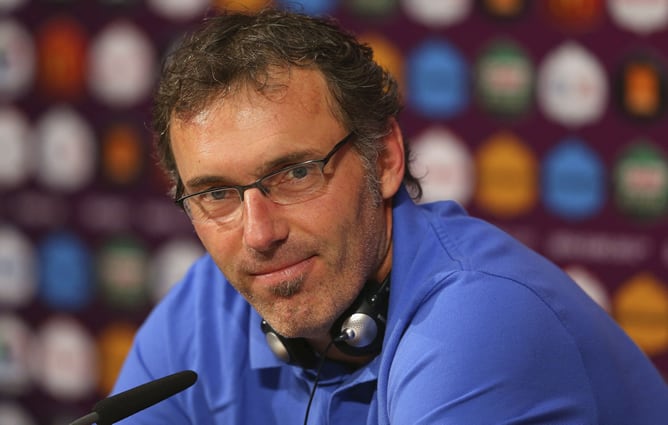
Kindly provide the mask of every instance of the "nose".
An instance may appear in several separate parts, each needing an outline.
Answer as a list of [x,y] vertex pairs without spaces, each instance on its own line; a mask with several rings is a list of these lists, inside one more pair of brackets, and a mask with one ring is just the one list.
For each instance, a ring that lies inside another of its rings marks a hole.
[[245,246],[255,251],[262,252],[266,252],[272,249],[279,243],[287,238],[288,230],[287,222],[281,218],[276,210],[279,206],[272,201],[259,190],[252,190],[245,191],[243,203],[243,239]]

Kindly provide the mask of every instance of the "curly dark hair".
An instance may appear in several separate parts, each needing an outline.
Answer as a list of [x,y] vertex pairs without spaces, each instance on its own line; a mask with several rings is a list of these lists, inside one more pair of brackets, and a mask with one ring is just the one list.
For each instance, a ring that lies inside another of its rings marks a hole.
[[[174,184],[172,191],[175,197],[182,195],[183,187],[178,174],[170,143],[169,127],[172,117],[187,118],[206,108],[209,104],[242,87],[253,87],[260,92],[268,86],[273,71],[294,67],[319,70],[324,76],[334,101],[333,112],[345,128],[356,133],[355,146],[364,161],[370,179],[377,179],[374,165],[383,147],[382,138],[390,132],[391,118],[396,117],[402,108],[397,81],[374,61],[372,49],[356,40],[352,34],[344,30],[332,19],[314,17],[284,10],[267,9],[256,13],[223,13],[207,18],[197,30],[185,38],[165,60],[154,104],[153,125],[156,136],[156,149],[159,162]],[[404,181],[415,196],[419,197],[421,193],[420,185],[406,167]],[[405,145],[407,164],[410,155]]]

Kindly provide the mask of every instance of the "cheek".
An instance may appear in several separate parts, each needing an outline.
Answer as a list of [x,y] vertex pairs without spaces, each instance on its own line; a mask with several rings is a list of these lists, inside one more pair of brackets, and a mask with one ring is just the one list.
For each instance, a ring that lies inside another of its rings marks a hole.
[[199,239],[206,250],[215,259],[226,258],[230,258],[235,250],[238,250],[237,246],[241,240],[241,232],[237,229],[222,230],[214,225],[198,224],[194,224],[194,229]]

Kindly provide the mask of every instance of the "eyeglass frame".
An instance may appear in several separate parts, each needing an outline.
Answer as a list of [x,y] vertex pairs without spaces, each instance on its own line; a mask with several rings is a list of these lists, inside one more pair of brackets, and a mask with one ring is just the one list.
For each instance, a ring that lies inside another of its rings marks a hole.
[[[239,195],[240,205],[244,200],[244,194],[248,189],[256,188],[266,197],[275,202],[269,196],[269,189],[262,184],[263,181],[282,173],[302,166],[319,163],[321,172],[328,163],[339,150],[350,141],[356,133],[353,130],[333,146],[333,147],[323,158],[304,161],[289,165],[269,173],[259,178],[253,182],[247,185],[234,185],[218,186],[182,196],[174,199],[174,203],[178,205],[192,219],[191,215],[185,205],[185,201],[190,198],[204,194],[227,189],[235,189]],[[182,183],[179,180],[179,186],[183,187]]]

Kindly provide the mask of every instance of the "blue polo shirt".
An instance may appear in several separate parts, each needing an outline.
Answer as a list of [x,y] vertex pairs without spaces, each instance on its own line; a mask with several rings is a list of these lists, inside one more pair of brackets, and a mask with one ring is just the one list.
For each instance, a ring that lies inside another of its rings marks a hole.
[[[555,424],[656,425],[668,422],[668,387],[650,361],[601,308],[555,266],[488,223],[468,216],[455,202],[440,202],[417,207],[402,188],[395,198],[393,216],[393,262],[387,328],[381,353],[368,364],[355,370],[333,362],[325,363],[309,415],[309,424],[381,424],[404,425],[429,424]],[[228,283],[209,256],[204,256],[154,309],[137,334],[115,388],[117,392],[184,369],[192,369],[200,375],[196,385],[119,423],[126,424],[302,424],[315,371],[283,363],[270,351],[260,327],[260,317]]]

